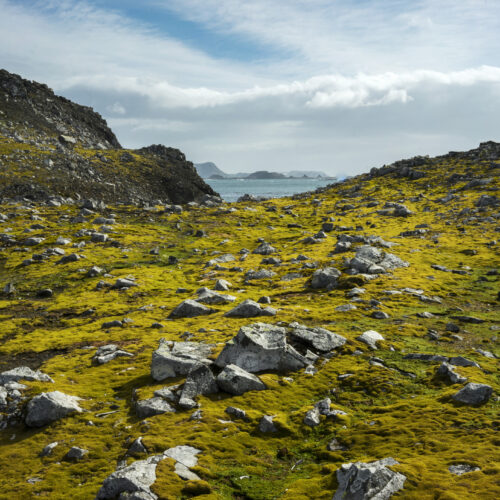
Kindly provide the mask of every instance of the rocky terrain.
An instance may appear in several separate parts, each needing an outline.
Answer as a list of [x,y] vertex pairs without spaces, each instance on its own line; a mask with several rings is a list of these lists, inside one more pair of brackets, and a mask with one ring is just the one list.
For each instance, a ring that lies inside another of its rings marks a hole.
[[76,104],[62,97],[57,96],[46,85],[26,80],[0,69],[0,197],[12,198],[18,196],[40,201],[53,200],[60,202],[93,198],[100,201],[125,204],[186,203],[208,195],[217,195],[198,175],[192,163],[187,161],[183,153],[176,149],[157,145],[135,150],[122,149],[117,139],[102,117],[90,108]]
[[[403,160],[312,193],[258,202],[249,197],[229,205],[208,194],[197,203],[132,205],[105,200],[45,198],[6,193],[0,205],[0,455],[1,498],[100,499],[141,500],[186,498],[215,499],[494,499],[500,497],[498,341],[499,329],[500,144],[488,142],[469,152]],[[82,159],[90,149],[104,158],[129,154],[138,161],[142,153],[119,150],[113,136],[97,135],[71,150]],[[9,137],[2,127],[1,159],[22,157],[27,171],[39,165],[27,152],[35,139]],[[169,159],[170,150],[153,146],[144,155]],[[61,148],[49,141],[50,155]],[[94,151],[98,141],[107,148]]]

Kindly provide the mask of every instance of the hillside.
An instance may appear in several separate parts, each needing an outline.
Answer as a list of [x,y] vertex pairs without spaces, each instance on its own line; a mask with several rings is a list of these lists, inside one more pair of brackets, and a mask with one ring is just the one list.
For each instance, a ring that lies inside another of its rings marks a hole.
[[[74,204],[5,200],[0,206],[1,323],[0,368],[0,463],[13,465],[2,469],[0,484],[4,498],[87,499],[91,498],[320,499],[337,500],[348,482],[354,490],[368,487],[363,477],[373,479],[372,487],[395,499],[492,499],[500,497],[498,454],[498,372],[499,290],[500,144],[488,142],[469,152],[403,160],[312,193],[281,199],[203,207],[195,203],[181,208],[118,206],[80,208]],[[342,465],[390,459],[369,468]],[[359,490],[354,498],[373,498]]]
[[89,107],[81,106],[55,94],[46,85],[26,80],[0,69],[0,197],[10,198],[17,196],[44,201],[48,199],[70,198],[74,200],[90,198],[108,203],[141,204],[151,204],[160,201],[166,203],[185,203],[216,193],[198,176],[192,163],[185,160],[184,154],[177,149],[156,145],[136,150],[123,149],[103,118]]

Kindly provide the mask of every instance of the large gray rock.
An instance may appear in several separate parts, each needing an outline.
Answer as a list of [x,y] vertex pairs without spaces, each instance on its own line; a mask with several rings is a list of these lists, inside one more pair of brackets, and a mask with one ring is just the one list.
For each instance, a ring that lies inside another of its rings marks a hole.
[[212,305],[219,304],[224,304],[233,302],[237,299],[234,296],[226,294],[221,294],[211,290],[205,287],[204,287],[197,290],[198,296],[195,302]]
[[332,290],[336,288],[338,283],[338,279],[342,273],[338,269],[331,267],[326,268],[317,270],[313,273],[311,281],[311,288],[316,289],[323,289]]
[[16,382],[20,380],[34,381],[49,382],[53,383],[54,382],[52,378],[38,370],[35,371],[30,368],[26,366],[20,366],[10,370],[5,371],[0,374],[0,385],[4,385],[10,382]]
[[160,397],[154,397],[149,399],[137,401],[135,407],[137,416],[142,419],[153,416],[169,412],[172,413],[176,411],[164,398]]
[[216,312],[215,310],[208,307],[194,300],[188,299],[179,304],[170,314],[168,318],[177,318],[194,317],[202,315],[207,315]]
[[157,350],[154,351],[152,356],[151,373],[152,378],[157,381],[161,381],[167,378],[180,376],[188,374],[190,370],[200,364],[210,365],[212,362],[206,358],[211,352],[213,346],[206,344],[191,342],[169,342],[161,341]]
[[359,462],[344,464],[338,469],[336,473],[339,486],[332,500],[387,500],[395,493],[403,488],[406,477],[402,474],[394,472],[387,467],[399,463],[390,457],[382,460],[366,463]]
[[217,383],[221,390],[230,394],[236,395],[240,395],[253,390],[265,390],[267,387],[258,377],[244,370],[236,365],[230,364],[225,367],[217,377]]
[[194,399],[196,396],[201,395],[212,394],[218,392],[218,385],[211,371],[206,365],[199,363],[192,368],[189,372],[183,387],[179,401],[179,405],[184,408],[192,408],[196,406]]
[[286,332],[284,328],[269,324],[257,323],[241,327],[237,335],[230,341],[226,345],[214,363],[221,368],[233,363],[251,373],[267,370],[288,371],[301,369],[309,364],[308,360],[287,343]]
[[64,393],[57,391],[46,393],[42,393],[36,396],[28,403],[25,421],[26,425],[30,427],[40,427],[60,419],[72,413],[79,412],[83,412],[78,403],[81,398],[64,394]]
[[491,386],[484,384],[472,383],[468,383],[467,385],[451,397],[457,402],[469,405],[478,405],[483,404],[487,402],[491,396],[493,391]]
[[289,325],[292,329],[290,334],[292,338],[317,350],[323,352],[328,352],[345,344],[346,338],[322,328],[318,327],[310,328],[295,322]]
[[271,307],[263,307],[258,303],[250,299],[247,299],[225,314],[226,317],[247,317],[270,316],[276,316],[276,310]]
[[132,492],[144,493],[152,499],[158,498],[150,490],[151,485],[156,481],[156,468],[158,463],[165,458],[164,455],[156,455],[144,460],[139,460],[126,467],[117,470],[106,478],[96,496],[96,500],[114,499],[124,492]]

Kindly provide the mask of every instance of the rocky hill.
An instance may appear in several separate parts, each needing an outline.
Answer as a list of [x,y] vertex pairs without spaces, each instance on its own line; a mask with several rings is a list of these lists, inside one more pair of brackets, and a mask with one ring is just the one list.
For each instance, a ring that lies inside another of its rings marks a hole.
[[[488,142],[469,152],[403,160],[320,190],[282,199],[224,204],[144,207],[6,200],[0,207],[0,465],[0,496],[6,498],[95,499],[330,499],[495,499],[500,497],[499,438],[499,327],[500,144]],[[129,153],[137,159],[153,154],[170,163],[172,151],[162,147]]]
[[217,194],[198,175],[194,167],[179,150],[162,146],[152,146],[136,150],[122,149],[117,139],[102,117],[90,108],[76,104],[55,94],[45,85],[23,79],[19,76],[0,69],[0,197],[8,198],[21,197],[39,200],[53,199],[59,202],[69,198],[75,200],[90,198],[109,203],[141,204],[166,203],[185,203]]

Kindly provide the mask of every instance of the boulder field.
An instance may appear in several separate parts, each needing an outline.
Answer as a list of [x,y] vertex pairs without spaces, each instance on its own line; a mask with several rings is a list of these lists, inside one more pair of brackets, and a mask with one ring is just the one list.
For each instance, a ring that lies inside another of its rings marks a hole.
[[[498,456],[500,207],[500,144],[488,142],[469,152],[404,160],[313,192],[280,199],[226,203],[210,194],[186,204],[152,203],[140,205],[106,199],[73,199],[60,195],[34,199],[7,191],[0,201],[0,481],[2,498],[99,499],[329,499],[427,499],[500,498]],[[0,160],[32,161],[27,143],[10,138],[0,141]],[[107,159],[116,140],[102,127],[107,139],[89,136],[85,148],[107,146],[98,154]],[[71,151],[84,155],[78,143]]]

